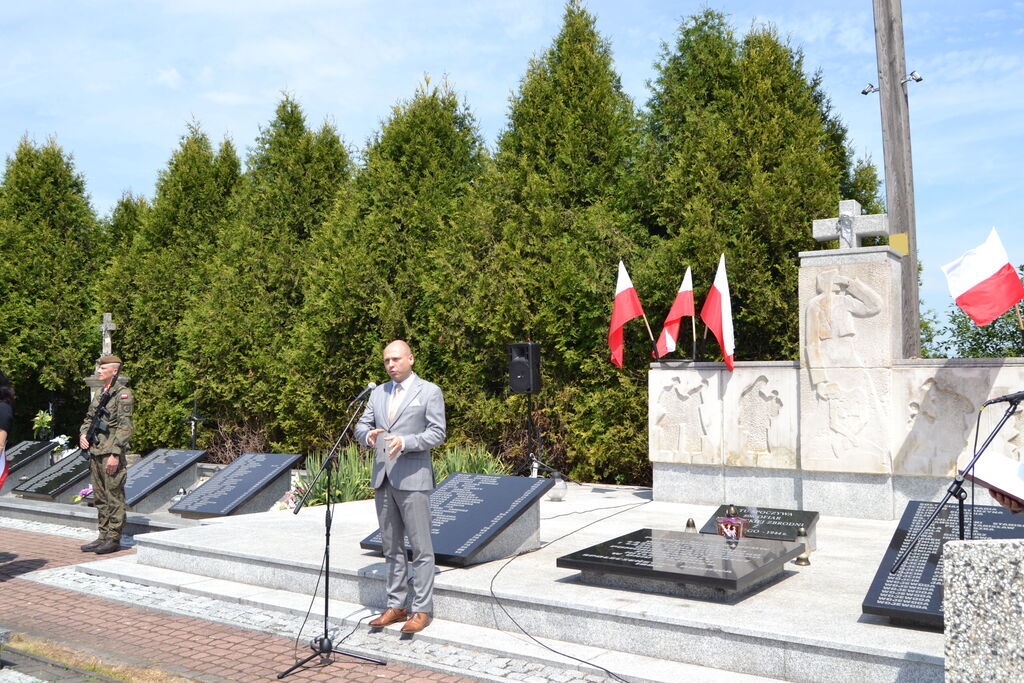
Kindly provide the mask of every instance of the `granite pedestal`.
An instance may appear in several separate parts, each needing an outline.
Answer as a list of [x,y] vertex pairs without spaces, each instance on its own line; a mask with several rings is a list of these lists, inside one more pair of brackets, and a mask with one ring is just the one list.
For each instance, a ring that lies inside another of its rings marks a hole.
[[586,584],[723,602],[734,602],[782,576],[787,560],[793,559],[803,551],[804,545],[800,543],[748,538],[728,539],[723,536],[697,534],[670,530],[642,529],[559,558],[556,566],[581,570],[581,581]]
[[1024,540],[987,540],[983,541],[950,541],[945,546],[945,643],[947,681],[968,681],[989,680],[1000,681],[1021,680],[1024,670]]
[[[539,500],[555,484],[553,479],[480,474],[454,473],[438,485],[431,494],[432,543],[437,564],[463,566],[493,561],[538,548],[540,544],[539,533]],[[382,551],[381,533],[377,530],[359,544],[364,549]]]
[[285,494],[291,486],[291,468],[302,456],[298,454],[254,453],[245,453],[178,502],[170,507],[169,511],[185,518],[199,519],[264,512],[272,508]]
[[147,514],[166,511],[179,489],[188,489],[194,486],[197,479],[196,462],[206,454],[205,450],[158,449],[128,468],[125,489],[126,503],[132,511]]
[[6,456],[9,468],[9,475],[0,488],[0,495],[11,492],[15,486],[29,480],[51,465],[49,454],[53,451],[55,443],[48,441],[23,441],[13,447],[7,449]]
[[15,486],[12,492],[25,498],[69,504],[74,504],[77,496],[88,484],[90,475],[88,454],[79,449],[73,451],[57,462],[44,469],[35,476]]

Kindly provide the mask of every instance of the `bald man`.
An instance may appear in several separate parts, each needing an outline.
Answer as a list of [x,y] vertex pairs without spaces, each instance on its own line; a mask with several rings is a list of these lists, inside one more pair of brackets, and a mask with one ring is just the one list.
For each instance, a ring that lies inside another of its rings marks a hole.
[[[392,380],[379,386],[372,392],[355,430],[357,441],[376,450],[371,478],[387,571],[387,610],[369,623],[372,628],[380,628],[403,621],[402,633],[417,633],[430,624],[433,612],[432,596],[434,575],[434,556],[431,537],[430,494],[434,486],[431,449],[443,443],[446,435],[445,405],[441,390],[434,384],[421,379],[412,370],[415,360],[409,345],[400,339],[386,345],[383,354],[384,367]],[[412,549],[412,596],[409,605],[408,577],[410,566],[406,553],[404,539],[407,535]]]

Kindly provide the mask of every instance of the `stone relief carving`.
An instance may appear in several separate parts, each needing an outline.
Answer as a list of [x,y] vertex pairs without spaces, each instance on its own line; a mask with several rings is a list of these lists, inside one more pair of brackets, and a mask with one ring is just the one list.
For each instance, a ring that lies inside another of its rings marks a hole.
[[888,455],[881,436],[866,428],[871,424],[882,424],[878,396],[864,362],[857,349],[858,320],[878,315],[882,308],[881,296],[861,280],[842,275],[834,268],[819,273],[816,284],[817,294],[807,303],[805,356],[811,387],[819,404],[826,410],[828,427],[827,435],[834,458],[838,459],[850,456],[859,459],[883,459]]
[[[1019,462],[1024,462],[1024,412],[1018,410],[1006,423],[990,446],[987,452],[996,452],[1003,456]],[[982,424],[981,441],[987,436],[989,430],[995,427],[998,418],[994,414],[987,426],[984,420]],[[1006,404],[994,406],[988,409],[997,411],[997,415],[1001,416]],[[1011,388],[1000,388],[992,393],[999,394],[1009,393]],[[969,446],[973,446],[973,442]]]
[[740,448],[741,452],[738,457],[730,458],[730,464],[741,465],[755,465],[773,455],[773,445],[771,435],[771,428],[774,420],[778,417],[783,404],[777,390],[767,391],[769,381],[765,375],[760,375],[740,393],[738,425],[741,436]]
[[1003,455],[1019,461],[1024,461],[1024,435],[1024,414],[1018,412],[1008,421],[1004,428],[1007,433],[1006,447],[1003,451]]
[[927,378],[916,390],[908,406],[909,431],[897,454],[893,469],[899,474],[946,476],[954,475],[958,456],[970,445],[970,435],[975,425],[976,408],[973,402],[959,391],[951,379],[937,376]]
[[702,378],[699,383],[688,387],[683,385],[679,377],[672,377],[669,383],[662,387],[656,401],[658,411],[654,420],[655,432],[654,436],[657,449],[672,456],[673,461],[701,463],[705,461],[704,454],[708,447],[708,433],[711,419],[704,394],[709,385],[708,380]]

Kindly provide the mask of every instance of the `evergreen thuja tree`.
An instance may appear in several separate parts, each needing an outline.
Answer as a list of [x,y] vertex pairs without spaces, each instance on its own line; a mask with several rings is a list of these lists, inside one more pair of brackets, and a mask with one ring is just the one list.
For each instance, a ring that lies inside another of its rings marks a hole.
[[348,181],[351,170],[350,156],[334,129],[326,124],[316,131],[308,128],[299,104],[286,95],[269,126],[262,130],[247,160],[247,168],[230,208],[231,216],[218,235],[218,249],[204,265],[201,276],[205,286],[196,293],[180,327],[181,354],[177,368],[179,379],[193,389],[209,415],[217,419],[222,428],[214,447],[216,457],[230,458],[242,448],[264,448],[283,437],[280,421],[288,409],[283,392],[290,372],[286,355],[303,302],[302,280],[310,263],[323,255],[308,252],[308,240],[330,213],[339,192]]
[[150,205],[145,197],[131,192],[125,192],[115,205],[109,216],[102,219],[100,228],[102,236],[102,240],[108,247],[106,252],[108,261],[112,255],[129,249],[135,234],[140,228],[148,213]]
[[[461,386],[447,370],[450,359],[458,353],[446,331],[465,309],[446,309],[438,295],[459,286],[467,274],[454,264],[466,245],[457,222],[467,193],[481,172],[485,158],[483,145],[472,115],[447,83],[434,87],[427,80],[408,101],[397,104],[368,143],[363,155],[363,164],[351,188],[339,197],[333,214],[310,242],[310,268],[304,283],[304,297],[290,360],[289,391],[295,405],[288,431],[293,444],[323,443],[332,430],[340,429],[347,397],[356,393],[368,380],[381,379],[381,352],[386,341],[402,337],[411,343],[417,358],[417,370],[442,383],[448,381],[449,397],[458,394]],[[450,418],[458,411],[450,400]]]
[[644,269],[644,281],[677,281],[686,264],[692,265],[698,302],[711,286],[720,253],[726,253],[739,359],[776,359],[797,357],[797,272],[799,251],[819,248],[810,235],[811,220],[834,214],[842,189],[855,190],[868,207],[877,195],[877,179],[867,161],[851,166],[845,128],[832,111],[815,78],[805,76],[801,51],[783,42],[771,27],[757,27],[738,40],[722,14],[709,10],[684,21],[674,45],[666,48],[657,67],[659,75],[652,84],[643,167],[648,222],[661,241]]
[[498,141],[494,171],[480,192],[489,212],[473,218],[493,226],[489,235],[481,230],[486,249],[468,305],[480,318],[475,322],[479,344],[468,351],[484,372],[481,398],[472,405],[474,421],[488,427],[506,449],[506,456],[520,464],[525,459],[527,405],[523,396],[507,396],[506,344],[530,339],[542,345],[545,389],[536,399],[535,421],[542,425],[548,458],[582,477],[616,481],[642,481],[649,477],[646,458],[642,377],[616,372],[607,359],[607,327],[618,259],[629,261],[638,252],[644,236],[622,197],[637,152],[638,119],[613,67],[610,44],[597,33],[595,19],[577,2],[566,4],[562,27],[549,49],[532,61],[510,105],[508,125]]
[[18,395],[16,437],[29,435],[31,415],[47,406],[51,400],[57,404],[55,430],[66,433],[76,432],[88,393],[81,379],[92,371],[92,362],[99,348],[98,319],[92,319],[89,291],[98,274],[98,222],[89,202],[84,179],[75,169],[72,159],[53,139],[40,146],[25,138],[6,162],[0,190],[0,253],[5,254],[0,276],[0,369],[9,375]]
[[[116,349],[124,360],[126,373],[131,377],[137,400],[133,448],[144,452],[155,447],[185,446],[187,430],[182,420],[190,410],[193,389],[178,377],[176,370],[181,353],[180,328],[186,309],[204,289],[203,268],[215,251],[218,232],[229,215],[231,198],[239,183],[240,162],[230,142],[225,141],[216,152],[207,137],[196,125],[191,125],[163,171],[159,175],[152,205],[141,213],[141,221],[130,242],[113,255],[99,287],[98,299],[100,310],[111,311],[118,326]],[[116,206],[114,217],[125,217],[141,211],[128,196]]]

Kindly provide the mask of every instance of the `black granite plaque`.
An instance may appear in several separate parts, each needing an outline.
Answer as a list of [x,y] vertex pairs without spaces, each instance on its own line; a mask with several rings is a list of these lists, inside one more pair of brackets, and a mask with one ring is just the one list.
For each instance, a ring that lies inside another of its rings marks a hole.
[[289,472],[290,468],[303,456],[298,454],[254,453],[245,453],[220,471],[168,510],[186,516],[225,516],[233,513],[264,490],[278,477]]
[[[457,566],[473,564],[475,555],[544,495],[554,484],[554,479],[481,474],[453,473],[435,488],[430,497],[432,530],[432,541],[436,563]],[[380,552],[383,548],[379,530],[362,540],[359,547]]]
[[144,498],[183,471],[194,464],[205,455],[206,450],[157,449],[128,468],[125,489],[126,502],[128,506],[135,506]]
[[[942,552],[945,541],[959,539],[959,524],[956,504],[947,504],[896,574],[889,573],[892,565],[935,510],[937,502],[911,501],[907,506],[880,564],[862,606],[863,613],[889,617],[891,621],[939,628],[943,627],[943,571]],[[965,538],[970,538],[972,515],[975,539],[1024,539],[1024,515],[1015,515],[1002,507],[965,505]]]
[[56,445],[53,441],[22,441],[14,447],[6,451],[6,456],[11,475],[22,467],[38,457],[51,453]]
[[[748,521],[746,532],[747,537],[787,541],[796,541],[800,527],[804,527],[808,536],[812,535],[820,514],[814,511],[741,506],[732,506],[736,511],[736,515]],[[717,534],[716,518],[727,516],[728,505],[721,505],[700,530],[704,534]]]
[[75,484],[89,478],[89,457],[80,449],[75,449],[71,453],[33,477],[15,487],[13,492],[27,498],[46,500],[56,500]]
[[703,535],[672,530],[641,529],[631,533],[558,558],[557,567],[613,574],[678,583],[708,586],[733,591],[743,591],[778,573],[786,562],[803,552],[803,543],[748,538],[731,541],[722,536]]

